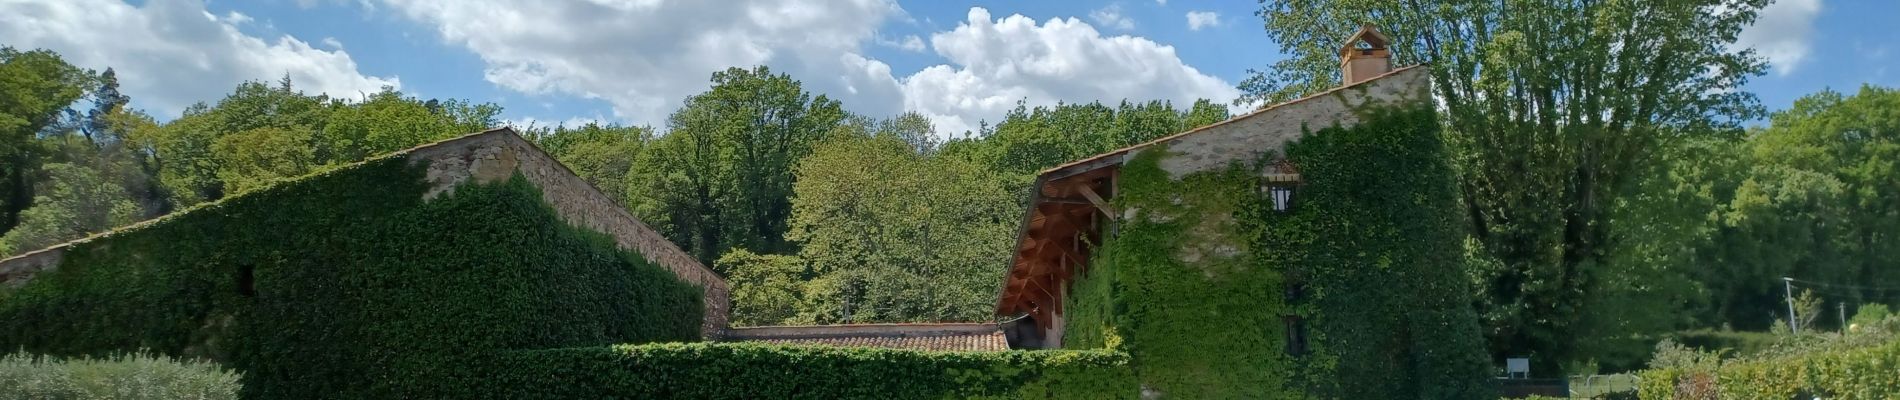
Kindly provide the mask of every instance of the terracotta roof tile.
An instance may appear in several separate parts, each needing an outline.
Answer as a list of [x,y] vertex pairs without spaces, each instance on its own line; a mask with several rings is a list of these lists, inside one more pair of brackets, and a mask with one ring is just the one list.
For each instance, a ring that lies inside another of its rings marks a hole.
[[999,326],[981,322],[980,324],[882,324],[848,325],[788,326],[736,328],[729,331],[724,340],[791,345],[803,345],[945,351],[1003,351],[1009,349],[1007,341]]

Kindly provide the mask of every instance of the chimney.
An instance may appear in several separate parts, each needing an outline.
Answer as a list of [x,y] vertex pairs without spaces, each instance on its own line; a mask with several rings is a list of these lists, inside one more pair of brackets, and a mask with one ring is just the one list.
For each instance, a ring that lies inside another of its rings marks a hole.
[[1389,40],[1371,24],[1365,24],[1344,43],[1340,50],[1342,86],[1354,84],[1382,74],[1391,70],[1390,52],[1387,46]]

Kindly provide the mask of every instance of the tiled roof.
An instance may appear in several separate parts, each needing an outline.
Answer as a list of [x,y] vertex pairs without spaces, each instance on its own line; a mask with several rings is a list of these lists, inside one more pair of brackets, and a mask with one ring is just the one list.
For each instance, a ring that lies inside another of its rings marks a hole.
[[793,345],[805,345],[947,351],[1002,351],[1010,349],[999,325],[985,323],[963,324],[872,324],[850,325],[786,326],[732,328],[723,340]]

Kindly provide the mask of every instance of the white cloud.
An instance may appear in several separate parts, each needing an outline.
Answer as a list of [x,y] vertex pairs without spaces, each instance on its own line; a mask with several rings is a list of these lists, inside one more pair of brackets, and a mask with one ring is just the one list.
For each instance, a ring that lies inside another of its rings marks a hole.
[[1822,8],[1822,0],[1777,0],[1760,11],[1759,16],[1755,23],[1741,32],[1738,37],[1737,46],[1754,49],[1766,58],[1777,75],[1786,76],[1796,70],[1809,54],[1814,34],[1814,22]]
[[1157,4],[1163,6],[1167,5],[1167,1],[1169,0],[1156,0]]
[[888,39],[880,36],[876,40],[878,44],[903,50],[913,52],[923,52],[926,48],[926,44],[918,35],[907,35],[900,40],[892,39]]
[[[1201,97],[1225,102],[1238,94],[1230,84],[1185,65],[1170,47],[1132,36],[1106,37],[1092,26],[1075,18],[1049,20],[1041,24],[1019,14],[993,20],[987,9],[971,8],[965,21],[952,30],[898,40],[879,37],[879,27],[909,17],[889,0],[857,0],[819,5],[815,0],[744,0],[732,3],[642,1],[638,0],[546,3],[532,0],[384,0],[386,6],[435,29],[449,44],[469,49],[486,62],[486,79],[502,88],[523,93],[577,96],[606,101],[621,122],[664,128],[664,118],[687,97],[707,90],[710,73],[734,66],[766,65],[802,81],[808,91],[839,99],[854,112],[880,118],[908,110],[927,114],[945,134],[974,130],[980,120],[996,121],[1020,99],[1031,105],[1119,99],[1169,99],[1182,106]],[[875,45],[935,53],[947,62],[907,74],[894,72],[888,63],[868,56],[862,47]],[[485,24],[478,21],[510,21],[505,24]]]
[[249,22],[251,17],[233,12],[220,19],[206,11],[200,0],[151,0],[138,8],[116,0],[68,0],[53,2],[0,2],[0,36],[7,45],[23,48],[47,48],[58,52],[69,62],[82,67],[101,70],[112,66],[119,74],[123,92],[132,97],[135,106],[145,108],[162,118],[175,115],[190,103],[217,100],[243,80],[274,80],[287,75],[303,90],[353,98],[360,92],[373,92],[384,86],[400,86],[398,78],[363,75],[349,54],[339,49],[327,52],[289,35],[269,41],[241,33],[235,24]]
[[1059,102],[1112,101],[1123,99],[1167,99],[1182,107],[1201,97],[1224,102],[1239,95],[1231,84],[1203,73],[1183,62],[1170,46],[1131,36],[1105,37],[1093,27],[1076,19],[1051,19],[1039,25],[1027,16],[1013,15],[993,20],[985,8],[971,8],[966,21],[953,30],[932,35],[932,48],[954,65],[934,65],[904,79],[906,108],[931,116],[941,133],[974,130],[980,120],[994,121],[1021,100],[1033,106]]
[[343,45],[340,41],[333,37],[324,37],[319,42],[331,48],[336,49],[343,49]]
[[1091,11],[1089,15],[1092,20],[1101,25],[1121,30],[1132,30],[1135,25],[1133,20],[1122,14],[1120,4],[1112,4],[1104,8]]
[[[860,47],[874,39],[879,24],[903,11],[887,0],[853,0],[826,2],[811,0],[664,1],[650,0],[537,1],[533,0],[383,0],[389,8],[434,28],[445,42],[470,50],[486,62],[485,79],[501,87],[528,94],[567,94],[609,102],[616,117],[633,123],[663,125],[663,118],[687,96],[706,90],[711,73],[730,67],[765,65],[803,80],[809,90],[838,97],[856,109],[872,115],[895,114],[902,97],[882,62],[861,62]],[[882,67],[884,82],[864,81]]]
[[222,20],[233,25],[238,25],[248,23],[255,20],[247,15],[246,15],[236,11],[232,11],[226,14],[228,15]]
[[1191,11],[1186,14],[1187,23],[1190,31],[1197,31],[1207,27],[1217,27],[1222,24],[1218,13],[1209,11]]

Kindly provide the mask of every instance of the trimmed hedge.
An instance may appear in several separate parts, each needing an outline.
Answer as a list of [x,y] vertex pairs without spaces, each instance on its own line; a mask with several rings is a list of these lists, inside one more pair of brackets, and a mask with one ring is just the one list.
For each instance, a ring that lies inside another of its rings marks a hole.
[[1104,350],[1074,351],[938,352],[880,349],[772,345],[752,343],[665,343],[656,344],[500,352],[467,369],[466,386],[442,386],[440,392],[423,394],[419,397],[448,398],[570,399],[589,398],[774,399],[806,398],[817,399],[1137,399],[1138,390],[1125,353]]
[[[1464,232],[1458,221],[1458,203],[1436,114],[1429,106],[1359,109],[1361,123],[1348,127],[1335,126],[1311,131],[1286,149],[1307,183],[1296,191],[1292,212],[1273,212],[1258,175],[1268,160],[1173,178],[1158,163],[1171,155],[1164,147],[1144,150],[1122,166],[1115,208],[1135,211],[1102,246],[1086,274],[1071,286],[1064,346],[1073,349],[1108,348],[1127,350],[1141,383],[1172,398],[1496,398],[1463,264]],[[1289,356],[1288,327],[1305,325],[1305,353]]]
[[531,349],[700,339],[701,291],[633,253],[619,250],[607,236],[566,225],[542,199],[540,190],[521,177],[489,184],[464,184],[449,194],[425,201],[424,168],[395,155],[261,189],[72,246],[57,269],[44,272],[19,289],[0,289],[0,348],[66,356],[97,355],[147,348],[162,354],[213,359],[243,371],[247,398],[414,398],[410,393],[450,382],[473,351]]
[[1644,371],[1638,393],[1642,399],[1692,399],[1715,398],[1756,399],[1821,398],[1862,399],[1900,398],[1900,341],[1878,346],[1818,351],[1809,353],[1726,362],[1713,372],[1669,368]]
[[239,392],[239,374],[212,363],[194,360],[181,361],[140,352],[99,359],[88,358],[64,359],[19,353],[0,357],[0,399],[192,399],[196,400],[237,399]]

